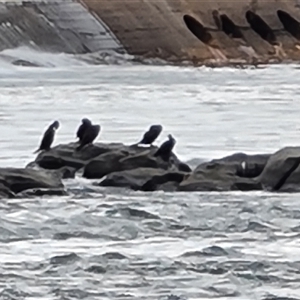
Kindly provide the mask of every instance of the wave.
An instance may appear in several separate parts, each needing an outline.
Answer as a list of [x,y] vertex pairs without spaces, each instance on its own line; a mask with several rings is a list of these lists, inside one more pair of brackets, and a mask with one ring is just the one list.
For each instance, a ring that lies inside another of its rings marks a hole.
[[102,51],[85,54],[76,54],[58,53],[46,52],[25,46],[16,48],[4,50],[0,52],[0,67],[5,68],[33,67],[54,68],[77,67],[89,65],[135,65],[139,64],[156,65],[166,65],[164,61],[157,59],[141,59],[132,55],[119,53],[112,51]]

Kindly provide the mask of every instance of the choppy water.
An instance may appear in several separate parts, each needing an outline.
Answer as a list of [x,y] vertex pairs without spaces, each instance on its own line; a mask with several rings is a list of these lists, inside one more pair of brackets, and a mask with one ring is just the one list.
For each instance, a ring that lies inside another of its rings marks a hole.
[[[125,190],[105,189],[93,190],[87,180],[76,179],[65,181],[71,195],[67,197],[46,197],[39,199],[14,199],[0,203],[0,299],[240,299],[300,299],[300,261],[298,255],[300,248],[300,203],[298,194],[240,193],[144,193]],[[24,166],[34,158],[32,153],[36,148],[44,128],[54,119],[59,119],[62,124],[55,143],[72,141],[81,118],[86,115],[103,126],[101,140],[108,141],[136,142],[151,123],[163,123],[165,130],[158,143],[162,142],[169,132],[178,140],[175,150],[179,157],[186,161],[216,158],[238,151],[251,152],[273,152],[286,145],[299,145],[299,69],[295,66],[278,66],[249,70],[162,67],[146,66],[90,66],[72,57],[32,53],[30,57],[51,68],[34,68],[11,66],[6,57],[0,54],[0,158],[1,166]],[[9,56],[18,56],[21,50],[12,50]]]

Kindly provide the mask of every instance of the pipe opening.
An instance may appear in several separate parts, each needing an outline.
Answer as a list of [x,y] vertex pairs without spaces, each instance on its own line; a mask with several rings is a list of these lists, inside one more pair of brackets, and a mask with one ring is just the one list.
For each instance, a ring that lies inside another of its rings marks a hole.
[[206,44],[210,44],[208,43],[212,40],[212,36],[211,35],[205,27],[198,21],[194,18],[189,15],[185,15],[184,14],[183,19],[188,29],[202,42]]
[[234,38],[243,39],[244,37],[241,31],[234,23],[226,14],[223,14],[219,16],[222,24],[222,29],[226,34],[232,38]]
[[276,37],[274,33],[270,27],[260,16],[256,14],[251,11],[247,11],[246,13],[246,17],[247,21],[252,29],[254,31],[263,39],[268,42],[272,45],[277,45]]
[[278,10],[277,13],[278,17],[282,24],[285,30],[291,34],[294,37],[299,40],[300,40],[300,23],[289,14],[287,12],[280,10]]

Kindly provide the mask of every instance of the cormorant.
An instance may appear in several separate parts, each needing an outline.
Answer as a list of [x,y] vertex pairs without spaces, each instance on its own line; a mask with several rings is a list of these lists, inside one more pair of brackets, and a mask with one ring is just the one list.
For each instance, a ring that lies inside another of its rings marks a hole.
[[52,144],[54,139],[56,130],[59,128],[60,124],[58,121],[54,121],[48,128],[44,134],[40,146],[34,153],[34,154],[38,152],[43,150],[47,151],[50,150]]
[[137,144],[143,144],[148,145],[146,144],[152,145],[152,144],[157,138],[160,134],[162,132],[163,128],[161,125],[154,125],[150,126],[149,130],[144,134],[142,140]]
[[81,121],[82,123],[79,127],[76,134],[77,138],[79,138],[79,141],[81,141],[83,137],[86,130],[91,126],[92,126],[92,122],[88,119],[87,118],[83,118]]
[[90,144],[94,143],[93,142],[97,137],[99,133],[101,128],[100,125],[91,125],[91,126],[87,128],[85,132],[81,141],[80,140],[80,145],[75,149],[78,150],[79,150],[86,146],[86,145]]
[[172,152],[173,149],[176,143],[176,141],[170,133],[168,136],[169,140],[163,143],[160,147],[155,153],[154,156],[156,157],[160,156],[163,160],[168,161]]

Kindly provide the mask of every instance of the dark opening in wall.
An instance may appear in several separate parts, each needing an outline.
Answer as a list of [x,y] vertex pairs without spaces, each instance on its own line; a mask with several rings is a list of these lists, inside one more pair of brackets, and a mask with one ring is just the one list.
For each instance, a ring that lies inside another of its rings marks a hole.
[[270,43],[270,44],[275,45],[277,44],[276,39],[276,37],[269,25],[259,16],[251,11],[247,11],[246,14],[246,18],[251,27],[257,34],[261,36],[261,38],[265,40]]
[[225,14],[221,14],[223,15],[220,15],[220,19],[222,24],[222,28],[225,33],[229,36],[233,38],[243,38],[243,35],[239,28],[235,25],[233,21]]
[[194,18],[188,15],[184,15],[183,18],[184,21],[188,29],[201,41],[206,44],[207,44],[211,41],[212,37],[211,35],[205,27],[198,21]]
[[277,13],[278,17],[283,25],[283,26],[285,29],[287,31],[293,36],[297,39],[300,40],[300,23],[289,14],[287,12],[280,10],[278,10]]

